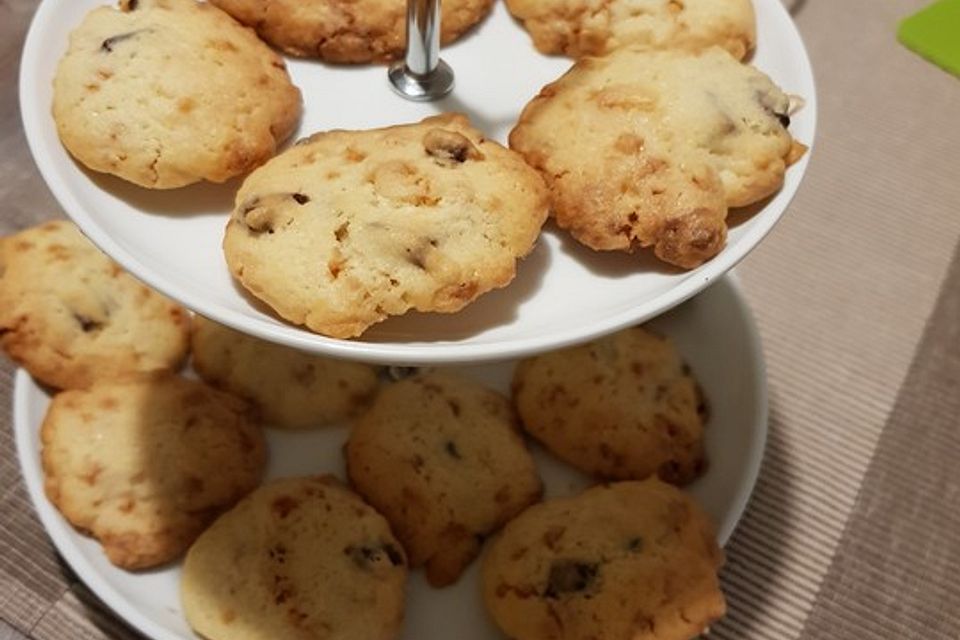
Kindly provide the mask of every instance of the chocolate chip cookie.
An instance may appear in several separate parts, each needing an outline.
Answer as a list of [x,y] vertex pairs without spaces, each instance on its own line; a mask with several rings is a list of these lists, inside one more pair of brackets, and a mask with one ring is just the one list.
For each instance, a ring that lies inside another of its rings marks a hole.
[[684,364],[670,340],[640,327],[634,327],[580,346],[544,354],[519,362],[514,374],[513,395],[525,429],[561,459],[586,472],[605,479],[643,479],[654,474],[669,482],[681,484],[694,480],[705,468],[703,437],[707,410],[705,401],[691,371]]
[[507,7],[529,32],[537,49],[545,54],[563,54],[573,57],[604,55],[620,47],[630,45],[661,49],[701,50],[715,45],[722,47],[741,60],[755,47],[756,29],[754,12],[751,0],[506,0]]
[[631,47],[619,49],[604,58],[583,58],[559,80],[547,86],[527,105],[510,136],[510,146],[541,172],[550,189],[555,220],[579,241],[594,250],[631,252],[650,247],[661,260],[688,270],[715,256],[725,246],[727,208],[746,206],[769,196],[780,188],[787,167],[803,154],[805,147],[795,142],[788,131],[790,100],[767,76],[716,47],[697,54],[680,51],[650,51]]
[[214,523],[191,547],[183,567],[181,595],[187,621],[197,633],[210,640],[275,640],[283,638],[335,638],[339,640],[390,640],[397,637],[402,620],[407,571],[405,554],[383,518],[331,476],[281,479],[262,486]]
[[99,383],[88,389],[65,391],[54,397],[41,428],[42,456],[46,495],[73,526],[96,537],[111,562],[124,569],[143,569],[161,565],[179,557],[207,525],[259,483],[266,461],[265,442],[247,403],[197,382],[166,373],[124,382]]
[[517,154],[484,137],[462,115],[445,114],[414,124],[364,131],[331,131],[317,134],[281,154],[249,176],[240,189],[223,244],[229,270],[249,292],[273,308],[282,318],[328,336],[342,338],[359,337],[370,325],[411,310],[455,313],[487,291],[507,285],[515,277],[517,260],[531,252],[547,214],[547,194],[541,177]]
[[379,384],[378,370],[373,366],[314,355],[240,333],[198,315],[192,322],[192,364],[195,371],[207,382],[248,399],[257,406],[267,424],[283,428],[298,429],[321,426],[343,420],[360,412],[371,402]]
[[505,635],[515,640],[623,640],[689,640],[706,631],[709,624],[725,614],[725,604],[716,573],[724,560],[709,519],[691,498],[672,486],[653,479],[643,482],[627,482],[594,487],[575,497],[551,500],[531,507],[505,526],[500,536],[493,540],[482,562],[482,590],[485,606]]
[[90,11],[71,35],[68,50],[59,63],[54,80],[53,114],[62,143],[79,162],[96,171],[112,174],[143,187],[167,190],[203,180],[221,182],[249,171],[268,159],[294,130],[301,112],[300,91],[291,83],[282,59],[248,30],[212,4],[190,0],[120,0],[119,9],[103,6]]
[[[304,57],[316,57],[333,63],[356,63],[383,62],[402,58],[405,48],[406,0],[316,0],[309,2],[298,0],[210,0],[242,23],[255,29],[262,39],[289,54]],[[469,30],[488,14],[494,0],[444,0],[440,30],[441,44],[449,44]]]
[[182,363],[188,351],[189,317],[185,309],[140,283],[90,243],[71,222],[53,221],[0,239],[0,348],[41,382],[56,388],[84,388],[99,380],[111,379],[135,373],[177,369]]
[[534,462],[523,441],[508,399],[470,380],[440,371],[415,376],[384,388],[369,411],[355,423],[345,450],[349,478],[358,491],[388,519],[392,528],[406,548],[412,567],[425,566],[426,576],[435,587],[454,583],[478,553],[484,538],[541,496],[541,484]]

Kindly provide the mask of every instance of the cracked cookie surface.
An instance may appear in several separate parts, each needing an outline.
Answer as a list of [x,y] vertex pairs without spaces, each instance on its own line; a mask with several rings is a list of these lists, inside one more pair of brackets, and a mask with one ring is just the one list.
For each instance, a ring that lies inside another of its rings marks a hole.
[[506,0],[511,13],[524,24],[539,51],[549,54],[563,54],[573,57],[604,55],[622,46],[641,46],[660,49],[701,50],[715,45],[725,48],[736,58],[743,59],[755,47],[756,35],[755,17],[751,0]]
[[561,459],[581,470],[603,479],[642,480],[654,474],[671,483],[686,484],[699,476],[705,468],[704,429],[707,411],[705,400],[690,370],[682,361],[671,340],[639,327],[634,327],[583,345],[543,354],[521,361],[514,372],[513,396],[525,430]]
[[510,146],[542,173],[551,191],[552,211],[558,224],[591,249],[632,252],[649,247],[663,261],[684,268],[694,268],[718,253],[725,246],[727,208],[749,205],[773,194],[781,187],[787,166],[803,155],[805,148],[788,133],[790,100],[762,71],[740,63],[723,50],[715,47],[699,54],[622,48],[603,58],[583,58],[562,77],[547,86],[525,108],[510,136]]
[[626,482],[594,487],[574,497],[551,500],[535,505],[507,524],[485,553],[482,569],[482,594],[487,609],[504,634],[516,640],[581,640],[689,640],[706,631],[710,623],[724,615],[725,604],[716,573],[724,561],[708,517],[689,496],[669,485],[654,479],[643,482]]
[[282,58],[224,12],[207,3],[190,0],[121,0],[119,8],[99,7],[88,13],[81,25],[72,32],[68,50],[59,63],[54,80],[53,114],[62,143],[79,162],[96,171],[112,174],[143,187],[158,189],[176,188],[203,180],[221,182],[249,171],[268,159],[294,130],[301,112],[300,91],[291,84]]
[[352,417],[370,404],[379,384],[378,369],[369,365],[319,356],[243,334],[197,315],[192,321],[191,348],[193,369],[207,382],[248,399],[256,405],[267,424],[271,426],[294,429],[317,427]]
[[179,367],[187,355],[189,336],[189,318],[185,309],[140,283],[88,241],[71,222],[53,221],[0,239],[0,345],[8,355],[41,382],[56,388],[83,388],[96,381],[120,377],[132,373],[174,369]]
[[265,441],[245,402],[197,382],[166,373],[123,382],[99,383],[88,389],[65,391],[55,396],[41,427],[42,455],[46,495],[75,527],[98,538],[111,562],[125,569],[143,569],[161,565],[179,557],[207,525],[259,483],[266,461]]
[[542,488],[536,467],[519,431],[514,413],[506,397],[469,380],[442,371],[417,375],[384,388],[369,411],[355,422],[345,449],[349,479],[359,492],[387,518],[409,555],[411,567],[424,566],[428,581],[436,587],[454,583],[479,552],[483,539],[530,504],[540,499]]
[[407,571],[405,554],[384,519],[332,476],[281,479],[264,485],[239,503],[203,533],[187,554],[181,581],[181,597],[186,617],[192,628],[208,640],[272,640],[284,638],[355,640],[392,640],[398,636],[402,619]]
[[[333,63],[355,63],[384,62],[402,58],[405,48],[406,0],[316,0],[309,2],[298,0],[210,0],[244,24],[254,28],[265,41],[289,54],[304,57],[316,57]],[[449,44],[469,30],[489,13],[494,0],[444,0],[439,38],[443,45]]]
[[517,260],[531,252],[547,214],[547,195],[542,179],[517,154],[486,138],[461,115],[440,115],[418,123],[364,131],[332,131],[317,134],[297,144],[250,175],[239,190],[224,241],[224,252],[231,272],[249,292],[272,307],[281,317],[325,335],[341,338],[356,337],[373,324],[410,310],[451,313],[458,311],[485,292],[507,285],[515,276]]

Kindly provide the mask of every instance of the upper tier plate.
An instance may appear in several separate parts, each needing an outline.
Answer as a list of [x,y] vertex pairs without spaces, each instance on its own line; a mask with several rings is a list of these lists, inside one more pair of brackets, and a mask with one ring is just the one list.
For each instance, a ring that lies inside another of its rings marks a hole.
[[[231,279],[219,246],[238,180],[222,185],[203,184],[170,191],[150,191],[80,168],[61,147],[51,115],[52,79],[70,32],[91,8],[105,3],[101,0],[43,0],[31,26],[23,53],[20,82],[21,107],[27,138],[41,173],[64,209],[94,242],[141,279],[198,312],[237,329],[301,349],[360,360],[405,364],[444,363],[511,358],[579,342],[655,316],[697,293],[741,260],[770,230],[792,199],[807,167],[810,153],[788,170],[783,190],[750,215],[733,213],[727,247],[711,261],[690,273],[668,270],[651,257],[594,252],[582,247],[549,223],[536,250],[521,264],[517,278],[508,288],[487,294],[458,314],[411,314],[384,322],[353,341],[329,339],[285,323],[248,297]],[[423,104],[405,101],[391,92],[384,67],[335,67],[309,61],[290,60],[290,73],[305,96],[305,113],[296,137],[331,128],[366,128],[408,122],[443,111],[462,111],[490,137],[504,142],[524,104],[571,65],[568,59],[539,55],[527,35],[498,2],[492,15],[471,35],[442,52],[457,73],[455,92],[440,102]],[[792,119],[791,132],[801,143],[813,144],[817,105],[811,68],[801,38],[780,0],[755,0],[759,43],[752,62],[788,92],[803,96],[807,105]]]

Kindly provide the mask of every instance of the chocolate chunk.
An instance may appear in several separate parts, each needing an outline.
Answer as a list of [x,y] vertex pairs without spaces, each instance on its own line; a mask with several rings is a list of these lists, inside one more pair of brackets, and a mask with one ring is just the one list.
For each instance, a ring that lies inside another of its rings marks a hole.
[[458,449],[456,445],[453,441],[447,441],[445,445],[445,449],[448,454],[452,457],[459,460],[462,459],[462,456]]
[[384,545],[384,550],[386,553],[393,566],[402,566],[404,563],[404,558],[402,553],[390,543]]
[[553,563],[550,570],[547,587],[544,593],[545,598],[557,599],[563,595],[570,594],[579,594],[590,591],[595,584],[599,569],[597,564],[587,563],[571,560],[558,560]]
[[292,193],[292,197],[297,203],[301,205],[305,205],[306,203],[310,202],[310,197],[304,194],[300,193]]
[[443,129],[436,128],[428,131],[424,138],[424,147],[428,155],[434,157],[440,165],[450,166],[454,164],[461,164],[470,159],[480,159],[484,157],[468,138],[459,133]]
[[80,326],[84,333],[90,333],[102,329],[104,325],[104,323],[97,321],[80,314],[74,313],[73,316],[75,320]]
[[774,115],[776,116],[780,123],[784,128],[788,128],[790,126],[791,120],[790,116],[785,113],[775,113]]
[[344,554],[351,558],[355,565],[360,568],[367,571],[372,570],[383,562],[384,559],[388,560],[392,566],[401,566],[405,563],[403,555],[393,544],[387,543],[379,545],[362,545],[358,546],[350,545],[344,549]]
[[248,213],[259,206],[260,202],[259,197],[253,197],[244,203],[241,208],[241,215],[244,215]]
[[108,38],[103,41],[100,47],[100,51],[109,53],[114,51],[114,46],[121,42],[132,38],[145,30],[142,29],[113,36]]

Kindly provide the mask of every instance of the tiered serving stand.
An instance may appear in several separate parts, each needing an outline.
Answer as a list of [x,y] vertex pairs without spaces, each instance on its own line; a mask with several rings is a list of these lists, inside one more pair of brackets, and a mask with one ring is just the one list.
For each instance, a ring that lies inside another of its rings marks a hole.
[[[810,153],[788,170],[784,187],[773,197],[748,211],[731,212],[728,245],[717,257],[694,271],[674,271],[648,256],[596,253],[582,247],[548,223],[536,250],[521,263],[517,279],[505,289],[487,294],[457,315],[413,313],[386,321],[351,342],[323,337],[280,321],[231,280],[219,246],[239,179],[223,185],[202,184],[169,191],[150,191],[81,168],[60,145],[50,111],[54,70],[66,46],[68,34],[100,0],[42,0],[24,46],[20,85],[21,107],[27,139],[43,177],[68,214],[93,241],[136,276],[199,313],[261,338],[320,354],[390,365],[451,366],[506,393],[515,358],[571,345],[644,321],[673,338],[700,380],[712,407],[707,436],[710,470],[690,488],[716,520],[721,543],[728,538],[747,501],[759,471],[766,431],[766,386],[760,341],[734,277],[724,275],[762,240],[785,211],[804,175]],[[291,76],[305,96],[305,112],[297,137],[332,128],[367,128],[409,122],[444,111],[462,111],[490,137],[504,142],[525,103],[572,64],[565,58],[541,56],[501,2],[474,32],[437,55],[437,0],[409,0],[408,25],[410,46],[405,60],[388,70],[380,66],[338,67],[306,60],[288,60]],[[109,565],[96,543],[76,533],[43,496],[38,428],[50,397],[22,370],[17,374],[14,404],[16,436],[24,476],[40,517],[61,554],[101,599],[141,633],[158,640],[193,639],[182,615],[177,590],[178,566],[133,575]],[[752,62],[790,93],[802,96],[806,105],[792,118],[791,133],[807,146],[813,143],[817,105],[810,63],[800,37],[780,0],[755,0],[759,43]],[[476,562],[454,587],[434,591],[416,571],[412,574],[404,638],[483,640],[501,637],[486,618],[478,596]],[[330,471],[343,476],[340,449],[347,435],[347,425],[300,433],[269,431],[270,477]],[[570,494],[590,481],[535,449],[549,496]]]

